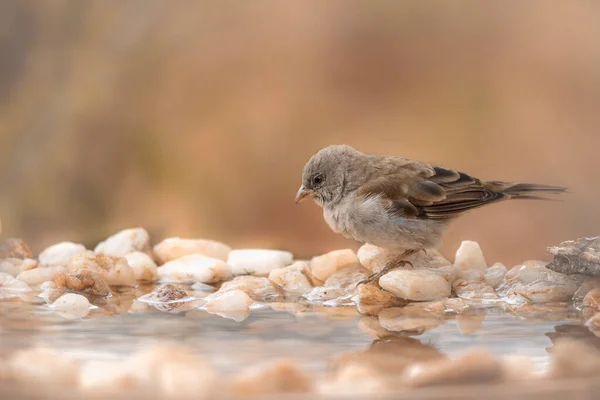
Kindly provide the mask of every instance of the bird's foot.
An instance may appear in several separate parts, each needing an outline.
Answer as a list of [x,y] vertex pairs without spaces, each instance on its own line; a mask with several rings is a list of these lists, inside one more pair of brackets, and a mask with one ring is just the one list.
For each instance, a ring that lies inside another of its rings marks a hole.
[[408,265],[412,268],[413,264],[409,261],[401,260],[403,261],[395,261],[397,262],[387,264],[386,266],[379,271],[370,275],[356,284],[355,287],[357,287],[362,284],[366,284],[374,282],[378,282],[381,277],[394,269]]

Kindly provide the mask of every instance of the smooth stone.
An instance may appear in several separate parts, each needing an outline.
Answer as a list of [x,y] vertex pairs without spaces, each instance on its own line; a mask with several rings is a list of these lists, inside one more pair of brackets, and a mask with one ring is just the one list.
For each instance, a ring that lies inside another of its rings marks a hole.
[[72,257],[68,265],[68,271],[77,271],[83,269],[89,269],[102,274],[109,285],[122,286],[136,286],[136,277],[134,272],[124,257],[113,256],[94,254],[82,254]]
[[272,270],[269,274],[269,280],[283,291],[286,295],[297,296],[304,294],[313,288],[310,269],[306,263],[299,261],[287,267]]
[[329,252],[325,254],[315,257],[311,261],[311,271],[314,277],[320,281],[324,282],[337,271],[350,265],[358,263],[357,255],[350,249],[344,249]]
[[67,270],[62,266],[55,266],[53,267],[37,268],[25,271],[21,273],[16,278],[26,283],[30,286],[35,286],[40,284],[46,281],[53,281],[58,273],[63,273]]
[[141,252],[131,252],[124,256],[130,266],[133,270],[137,281],[152,282],[158,279],[157,267],[154,261],[148,254]]
[[87,251],[84,245],[71,242],[62,242],[50,246],[43,250],[39,255],[38,259],[40,264],[52,266],[57,265],[66,266],[74,256],[86,253]]
[[72,293],[66,293],[60,297],[53,303],[51,307],[55,312],[59,313],[64,316],[74,318],[81,318],[85,317],[89,313],[90,305],[88,299],[84,296]]
[[31,259],[7,258],[0,261],[0,273],[6,273],[15,277],[21,273],[28,270],[34,269],[38,267],[38,261]]
[[230,266],[221,260],[206,257],[199,254],[190,254],[168,262],[157,268],[158,275],[161,279],[178,282],[189,282],[212,283],[224,280],[230,279],[232,275],[232,271]]
[[228,256],[232,249],[225,244],[217,241],[205,239],[193,239],[171,238],[167,238],[154,246],[153,252],[160,265],[187,255],[200,254],[210,258],[226,261]]
[[449,297],[451,293],[451,285],[445,278],[437,274],[427,270],[403,270],[397,269],[386,274],[379,279],[379,285],[385,290],[398,297],[414,301],[427,301],[436,300]]
[[463,241],[460,246],[456,253],[454,265],[461,270],[475,269],[482,270],[487,270],[487,264],[482,251],[478,243],[473,241]]
[[292,264],[293,260],[292,253],[285,251],[257,249],[247,249],[243,250],[234,250],[229,253],[227,262],[232,268],[232,274],[238,275],[268,276],[271,271],[278,268],[282,268]]
[[130,253],[137,252],[145,253],[151,255],[152,253],[150,243],[150,238],[148,233],[144,228],[137,228],[125,229],[109,237],[104,241],[98,244],[94,250],[95,253],[105,255],[123,257]]

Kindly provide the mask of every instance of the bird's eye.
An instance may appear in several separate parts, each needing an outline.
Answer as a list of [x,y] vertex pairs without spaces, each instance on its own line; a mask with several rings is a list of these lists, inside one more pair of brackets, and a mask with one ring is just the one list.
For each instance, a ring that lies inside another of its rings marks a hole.
[[316,174],[312,179],[312,184],[315,186],[320,185],[323,181],[323,176],[320,174]]

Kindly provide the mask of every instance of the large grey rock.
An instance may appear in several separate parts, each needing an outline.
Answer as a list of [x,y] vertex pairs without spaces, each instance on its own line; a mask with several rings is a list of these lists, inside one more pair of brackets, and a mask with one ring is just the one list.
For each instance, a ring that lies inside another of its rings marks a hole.
[[554,257],[551,263],[547,265],[548,269],[565,274],[581,274],[591,276],[600,276],[600,236],[589,238],[582,238],[575,240],[562,242],[559,246],[550,247],[547,249]]

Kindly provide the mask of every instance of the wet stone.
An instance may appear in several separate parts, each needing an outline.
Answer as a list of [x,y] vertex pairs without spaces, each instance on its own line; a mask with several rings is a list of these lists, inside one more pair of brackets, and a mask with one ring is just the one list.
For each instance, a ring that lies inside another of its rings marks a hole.
[[122,286],[135,286],[136,282],[136,278],[133,270],[129,265],[126,259],[122,257],[93,254],[83,254],[72,257],[68,265],[68,270],[72,272],[84,269],[89,269],[101,274],[106,280],[109,285]]
[[269,274],[269,280],[283,291],[288,296],[299,296],[312,289],[312,277],[310,269],[305,262],[297,262],[289,266],[272,270]]
[[506,273],[504,280],[497,288],[497,292],[505,301],[516,304],[520,302],[531,303],[539,303],[569,300],[577,290],[581,281],[579,277],[568,276],[548,269],[542,261],[531,260],[516,266]]
[[38,261],[31,259],[7,258],[0,261],[0,272],[9,274],[15,277],[21,273],[38,267]]
[[76,294],[72,293],[67,293],[58,298],[52,305],[51,307],[55,312],[59,313],[67,318],[82,318],[86,316],[89,312],[90,304],[87,298],[81,295]]
[[86,292],[93,295],[102,296],[108,296],[111,292],[110,288],[103,274],[90,269],[81,269],[81,270],[65,273],[59,273],[55,275],[54,281],[56,288],[63,288],[79,292]]
[[409,270],[397,269],[386,274],[379,279],[379,285],[385,290],[395,296],[409,300],[416,301],[427,301],[436,300],[449,297],[451,293],[451,285],[444,277],[428,270]]
[[269,279],[260,277],[248,276],[239,276],[230,281],[223,283],[218,291],[206,297],[206,300],[211,300],[227,292],[238,290],[242,291],[255,301],[262,301],[267,302],[274,301],[283,296],[282,293]]

